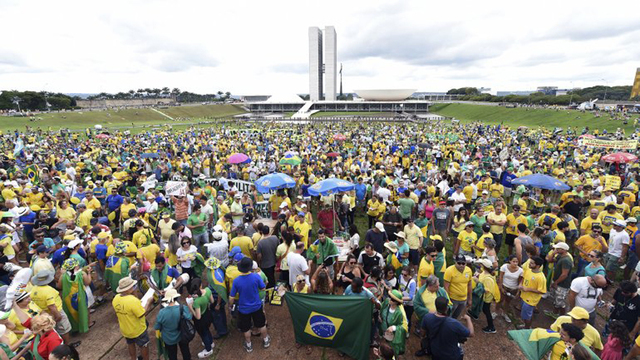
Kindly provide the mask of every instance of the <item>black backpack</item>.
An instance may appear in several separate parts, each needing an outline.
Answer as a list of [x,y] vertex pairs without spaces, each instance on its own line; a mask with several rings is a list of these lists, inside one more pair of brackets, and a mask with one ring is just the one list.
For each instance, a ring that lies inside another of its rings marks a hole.
[[188,343],[194,339],[196,332],[193,322],[187,319],[183,318],[183,312],[182,307],[185,305],[181,305],[179,310],[180,312],[179,328],[180,332],[180,342]]

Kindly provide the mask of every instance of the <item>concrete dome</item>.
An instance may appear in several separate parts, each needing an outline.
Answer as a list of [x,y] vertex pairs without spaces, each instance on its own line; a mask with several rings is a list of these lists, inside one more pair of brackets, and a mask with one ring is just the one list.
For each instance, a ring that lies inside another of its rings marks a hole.
[[365,100],[370,101],[399,101],[404,100],[412,95],[417,89],[368,89],[366,90],[355,90],[357,95]]

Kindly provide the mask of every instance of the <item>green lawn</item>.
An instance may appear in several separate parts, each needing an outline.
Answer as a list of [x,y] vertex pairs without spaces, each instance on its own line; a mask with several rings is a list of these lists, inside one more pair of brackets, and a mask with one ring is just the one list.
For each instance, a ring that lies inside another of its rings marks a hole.
[[[167,118],[154,110],[146,109],[102,110],[69,112],[61,113],[38,114],[36,118],[42,119],[37,121],[30,121],[30,117],[0,117],[0,131],[8,131],[16,129],[23,130],[26,126],[57,129],[61,128],[78,129],[84,129],[98,124],[104,127],[121,126],[145,126],[172,123]],[[242,108],[236,105],[213,105],[170,107],[158,110],[174,118],[190,118],[191,122],[204,118],[232,116],[246,112]]]
[[[430,107],[430,111],[437,114],[458,119],[465,123],[476,121],[480,121],[491,124],[498,124],[502,123],[512,126],[523,126],[536,127],[540,126],[549,128],[560,127],[565,129],[570,126],[579,130],[587,126],[591,129],[607,129],[607,131],[614,131],[619,127],[624,127],[627,134],[634,131],[633,120],[627,125],[623,125],[621,121],[615,121],[610,119],[608,115],[603,113],[602,117],[596,118],[592,113],[586,112],[584,113],[574,110],[533,109],[519,108],[507,108],[500,106],[494,106],[463,104],[453,103],[455,104],[436,104]],[[632,118],[637,118],[637,115]]]
[[311,115],[312,118],[317,117],[329,117],[352,116],[364,116],[362,117],[373,116],[392,117],[396,114],[388,112],[318,112]]

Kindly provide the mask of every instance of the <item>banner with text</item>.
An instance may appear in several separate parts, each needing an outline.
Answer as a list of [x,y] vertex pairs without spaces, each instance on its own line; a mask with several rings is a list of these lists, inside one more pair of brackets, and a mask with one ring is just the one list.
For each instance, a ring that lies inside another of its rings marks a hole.
[[167,196],[186,196],[187,194],[187,182],[177,181],[167,181],[165,188]]
[[635,150],[638,146],[638,140],[612,140],[592,139],[584,138],[581,139],[582,145],[586,146],[602,148],[606,148],[624,150]]

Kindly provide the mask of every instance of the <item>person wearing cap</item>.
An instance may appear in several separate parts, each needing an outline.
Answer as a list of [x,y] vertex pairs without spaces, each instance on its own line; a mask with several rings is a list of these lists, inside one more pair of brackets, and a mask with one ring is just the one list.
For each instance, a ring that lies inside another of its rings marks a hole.
[[472,302],[472,284],[471,282],[473,273],[470,268],[466,266],[467,262],[465,256],[459,254],[454,258],[455,264],[448,267],[444,273],[444,287],[451,299],[453,306],[451,313],[452,318],[457,319],[460,315],[465,313],[465,310],[468,306],[470,309]]
[[11,202],[15,204],[17,206],[19,202],[18,201],[18,194],[20,194],[20,188],[16,189],[11,181],[5,181],[4,184],[4,189],[2,189],[1,194],[5,202]]
[[49,314],[55,321],[55,329],[67,344],[71,344],[70,332],[72,328],[69,320],[66,314],[63,310],[63,304],[59,292],[50,285],[53,281],[55,276],[55,272],[49,271],[42,271],[30,279],[33,286],[31,290],[31,298],[33,302],[45,312]]
[[406,242],[406,236],[404,232],[400,231],[401,232],[395,233],[396,239],[394,242],[397,247],[395,254],[400,262],[401,266],[409,266],[409,256],[410,250],[409,246]]
[[499,303],[501,299],[501,293],[496,279],[493,273],[494,270],[492,261],[486,258],[481,258],[475,262],[479,267],[480,273],[477,278],[478,282],[483,284],[484,290],[482,310],[486,317],[487,321],[487,326],[481,330],[486,333],[495,334],[496,330],[493,321],[493,317],[491,311],[491,303]]
[[464,225],[464,229],[459,233],[455,241],[453,252],[455,257],[459,254],[466,256],[473,257],[474,255],[473,246],[476,245],[477,239],[477,234],[473,231],[474,223],[468,220]]
[[230,207],[230,213],[232,216],[233,222],[233,226],[237,226],[242,225],[242,221],[244,214],[244,212],[243,207],[241,202],[242,198],[241,194],[238,193],[234,195],[233,200]]
[[[26,316],[30,318],[42,312],[42,309],[37,306],[33,301],[31,301],[30,293],[24,289],[19,289],[15,296],[15,306],[19,307]],[[8,315],[7,320],[14,325],[13,330],[14,334],[23,334],[25,329],[28,329],[22,323],[18,317],[15,310],[12,308]]]
[[611,281],[615,281],[616,274],[622,264],[625,264],[626,261],[630,243],[630,239],[629,235],[625,230],[627,223],[621,219],[616,219],[613,223],[609,235],[608,244],[609,248],[607,253],[605,256],[605,267],[607,274],[607,278]]
[[570,276],[573,265],[573,260],[569,252],[570,248],[568,244],[564,242],[559,242],[552,246],[554,250],[547,255],[546,259],[548,263],[553,263],[553,273],[552,282],[549,288],[549,295],[553,300],[554,310],[557,315],[565,315],[566,299],[571,283],[571,276]]
[[600,354],[604,347],[600,334],[597,329],[592,326],[589,322],[590,315],[588,311],[582,307],[578,306],[574,306],[566,315],[558,317],[554,323],[550,327],[551,330],[559,332],[563,324],[570,323],[582,330],[584,337],[580,342],[583,345],[592,349],[596,355],[600,356]]
[[[181,334],[180,320],[185,319],[188,321],[193,318],[192,313],[187,306],[182,305],[177,301],[180,297],[179,293],[174,289],[170,289],[165,292],[162,302],[164,306],[158,313],[154,327],[155,330],[160,331],[169,360],[178,360],[177,354],[179,346],[183,359],[191,359],[191,355],[189,347],[189,342],[182,341]],[[149,303],[153,303],[151,300]]]
[[408,326],[408,321],[403,304],[403,294],[398,290],[393,290],[388,293],[388,296],[382,304],[380,312],[381,322],[381,329],[384,335],[383,337],[389,344],[392,348],[395,355],[404,354],[405,350],[406,335],[409,331]]
[[312,227],[306,220],[306,214],[303,212],[298,212],[295,223],[293,224],[293,228],[296,234],[300,236],[301,240],[305,245],[305,247],[308,247],[309,241],[309,237]]
[[266,287],[261,277],[256,273],[252,272],[253,262],[251,258],[245,257],[238,263],[238,271],[242,274],[233,280],[230,293],[229,304],[230,308],[233,308],[236,295],[238,296],[238,327],[244,334],[243,348],[249,353],[253,351],[251,340],[251,331],[252,325],[259,330],[263,341],[263,348],[269,348],[271,340],[267,332],[266,323],[266,319],[262,303],[258,293]]

